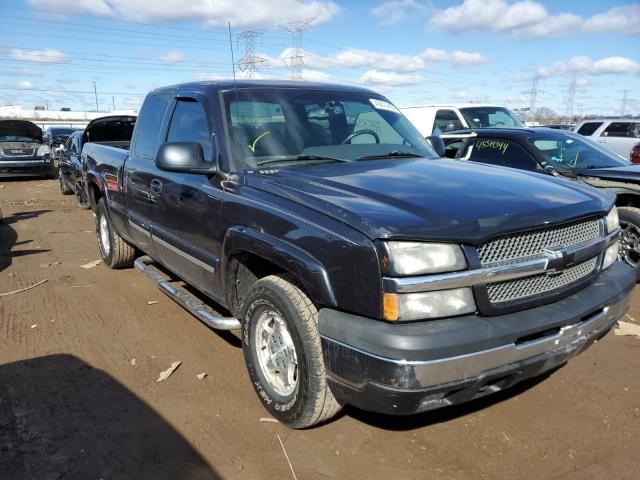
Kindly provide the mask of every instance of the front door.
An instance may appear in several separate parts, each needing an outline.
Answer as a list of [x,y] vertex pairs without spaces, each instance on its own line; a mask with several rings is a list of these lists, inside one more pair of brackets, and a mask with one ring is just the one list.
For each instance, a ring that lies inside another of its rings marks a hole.
[[[222,198],[222,190],[218,181],[220,177],[193,173],[182,173],[163,171],[154,166],[152,182],[154,186],[153,198],[156,203],[151,220],[153,224],[153,244],[157,259],[190,284],[197,285],[208,294],[219,299],[220,286],[217,280],[222,239],[224,234],[220,225]],[[201,99],[179,97],[175,102],[165,140],[167,143],[180,142],[194,142],[201,144],[204,159],[214,162],[214,147],[212,139],[211,119],[207,117]]]

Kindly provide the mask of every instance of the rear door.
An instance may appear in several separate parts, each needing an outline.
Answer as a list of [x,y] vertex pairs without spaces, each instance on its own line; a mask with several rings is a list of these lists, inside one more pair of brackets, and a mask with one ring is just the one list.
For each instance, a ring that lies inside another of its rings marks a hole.
[[[152,214],[154,251],[158,260],[189,283],[196,286],[213,297],[219,299],[219,286],[216,280],[224,231],[220,223],[223,191],[218,177],[195,173],[184,173],[163,171],[154,166],[151,180],[154,184],[153,196],[155,205]],[[175,99],[164,141],[168,143],[179,142],[192,142],[201,144],[204,160],[216,162],[212,130],[213,119],[208,116],[205,107],[207,98],[194,93],[187,96],[182,95]]]
[[130,236],[138,247],[148,254],[154,255],[151,239],[152,225],[151,217],[154,210],[158,208],[158,199],[152,192],[152,181],[154,177],[155,165],[155,156],[164,131],[164,120],[171,98],[171,93],[160,93],[147,96],[141,111],[135,129],[131,146],[130,155],[125,164],[123,181],[125,192],[128,229]]
[[510,139],[490,138],[488,137],[469,140],[460,153],[460,158],[471,161],[535,172],[545,173],[543,169],[536,159],[524,148],[516,142]]
[[623,122],[611,122],[604,130],[597,141],[612,151],[628,159],[632,148],[636,143],[640,142],[640,122],[627,121]]

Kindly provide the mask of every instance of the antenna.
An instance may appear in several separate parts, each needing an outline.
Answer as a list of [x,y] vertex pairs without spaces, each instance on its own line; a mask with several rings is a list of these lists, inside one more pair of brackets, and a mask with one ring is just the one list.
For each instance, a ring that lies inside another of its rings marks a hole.
[[[311,24],[315,19],[316,17],[295,21],[280,25],[280,28],[292,34],[292,42],[291,55],[285,59],[285,65],[292,71],[291,78],[295,80],[302,80],[302,72],[304,65],[303,32],[311,28]],[[288,59],[290,63],[286,63]]]
[[235,62],[234,57],[233,46],[230,21],[228,21],[229,41],[232,64],[232,68],[234,85],[234,90],[236,90],[236,100],[237,98],[237,88],[235,70]]

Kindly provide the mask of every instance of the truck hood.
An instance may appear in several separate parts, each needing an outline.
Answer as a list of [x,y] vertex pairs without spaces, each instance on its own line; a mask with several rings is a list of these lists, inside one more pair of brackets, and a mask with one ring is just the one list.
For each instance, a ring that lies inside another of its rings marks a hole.
[[632,164],[627,166],[613,167],[583,170],[576,173],[586,181],[589,181],[589,178],[609,180],[619,180],[628,183],[640,183],[640,165],[636,165]]
[[454,241],[477,244],[496,234],[566,221],[574,218],[606,213],[615,200],[613,194],[598,191],[577,183],[544,175],[462,161],[419,159],[393,159],[334,164],[322,164],[305,167],[268,170],[247,174],[247,185],[313,209],[355,228],[372,239],[393,238]]
[[7,136],[21,136],[33,138],[35,141],[42,142],[42,129],[35,124],[29,121],[19,120],[0,120],[0,137]]

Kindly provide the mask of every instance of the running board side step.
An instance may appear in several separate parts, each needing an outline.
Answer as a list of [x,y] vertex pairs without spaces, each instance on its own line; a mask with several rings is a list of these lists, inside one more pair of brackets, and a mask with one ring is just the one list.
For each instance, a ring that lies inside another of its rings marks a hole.
[[224,317],[216,315],[208,306],[192,295],[174,286],[161,275],[149,266],[154,263],[152,258],[148,256],[142,256],[135,260],[134,264],[135,268],[141,272],[154,282],[159,288],[164,293],[185,309],[191,313],[209,327],[220,330],[239,330],[241,327],[239,320],[233,317]]

